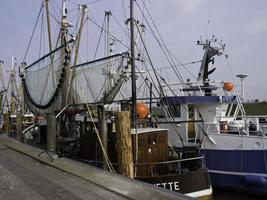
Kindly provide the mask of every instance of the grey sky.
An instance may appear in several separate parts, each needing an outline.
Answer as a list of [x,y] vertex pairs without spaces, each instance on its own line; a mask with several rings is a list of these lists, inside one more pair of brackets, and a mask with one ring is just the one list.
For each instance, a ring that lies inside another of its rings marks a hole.
[[[257,98],[267,100],[267,89],[265,81],[267,76],[266,52],[267,40],[267,0],[145,0],[148,7],[160,32],[169,48],[181,62],[185,63],[202,59],[203,52],[201,48],[196,45],[196,41],[200,39],[200,35],[204,39],[208,36],[214,35],[220,40],[221,38],[226,45],[225,51],[229,56],[228,61],[222,56],[216,59],[215,64],[217,70],[212,74],[216,79],[224,81],[232,81],[235,75],[241,73],[245,73],[249,75],[245,83],[246,93],[246,99],[253,99]],[[1,46],[0,51],[0,57],[10,65],[11,55],[17,57],[18,62],[21,62],[25,53],[36,18],[41,4],[41,0],[2,0],[0,4],[0,21],[1,33],[0,42]],[[122,0],[102,0],[97,3],[89,4],[89,10],[100,25],[103,20],[104,11],[110,9],[121,23],[124,14],[122,10]],[[158,56],[159,54],[148,33],[147,44],[155,65],[160,66],[169,66],[166,61]],[[89,33],[91,41],[90,48],[86,48],[90,55],[90,59],[94,53],[99,30],[91,24]],[[187,69],[195,73],[199,70],[199,64],[187,66]],[[119,37],[120,28],[115,24],[113,28],[113,33]],[[31,52],[37,51],[37,38],[33,48],[28,54],[32,56]],[[91,2],[94,0],[71,0],[80,3],[86,3]],[[181,67],[181,72],[185,79],[190,76]],[[76,6],[69,1],[70,8]],[[61,0],[53,0],[60,4]],[[125,36],[122,41],[127,43]],[[85,53],[81,59],[87,57]],[[237,82],[239,88],[239,80],[234,80]],[[128,1],[124,0],[127,7]],[[142,0],[136,0],[141,4]]]

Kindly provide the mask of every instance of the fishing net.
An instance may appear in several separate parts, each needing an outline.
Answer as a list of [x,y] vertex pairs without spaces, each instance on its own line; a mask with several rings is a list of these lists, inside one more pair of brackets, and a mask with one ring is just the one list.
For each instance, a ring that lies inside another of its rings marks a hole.
[[75,99],[77,104],[90,103],[95,103],[99,102],[104,103],[109,103],[114,100],[123,84],[129,77],[129,71],[127,62],[128,58],[127,53],[118,54],[108,57],[90,62],[84,63],[76,66],[76,74],[72,85],[74,89],[72,94]]
[[[65,72],[68,65],[69,57],[68,45],[63,45],[46,55],[41,58],[32,64],[25,68],[25,73],[22,79],[24,90],[26,103],[27,103],[32,112],[44,113],[56,109],[52,106],[58,105],[57,100],[63,84],[65,77]],[[64,56],[62,59],[62,54]]]

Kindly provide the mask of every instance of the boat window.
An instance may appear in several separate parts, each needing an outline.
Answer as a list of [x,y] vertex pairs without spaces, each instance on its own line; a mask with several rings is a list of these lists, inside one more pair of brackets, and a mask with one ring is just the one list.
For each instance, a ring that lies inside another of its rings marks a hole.
[[170,109],[173,115],[173,116],[179,118],[177,117],[181,117],[180,104],[172,104],[174,105],[170,105]]

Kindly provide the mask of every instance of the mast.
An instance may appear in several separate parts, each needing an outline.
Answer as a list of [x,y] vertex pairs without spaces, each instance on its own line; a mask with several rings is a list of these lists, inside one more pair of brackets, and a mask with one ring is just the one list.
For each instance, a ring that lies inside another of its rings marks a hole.
[[[50,52],[52,51],[52,47],[51,32],[50,18],[49,15],[49,8],[48,1],[50,0],[45,0],[46,14],[47,20],[47,24],[48,36],[49,48]],[[52,59],[52,54],[51,56],[51,61]]]
[[1,114],[0,119],[2,119],[2,115],[4,112],[4,107],[6,96],[6,89],[4,79],[3,73],[2,66],[4,63],[1,59],[0,61],[0,79],[2,87],[0,93],[0,112]]
[[16,82],[15,75],[15,59],[17,59],[12,56],[11,72],[11,104],[10,102],[11,106],[10,104],[11,109],[11,113],[14,114],[15,112],[16,97],[15,96],[16,83],[15,80]]
[[75,51],[74,66],[77,64],[79,50],[81,37],[83,27],[84,23],[85,14],[87,10],[87,6],[85,5],[81,5],[82,14],[81,17],[80,24],[77,36],[77,45]]
[[[77,35],[77,41],[75,49],[74,62],[73,66],[76,66],[76,65],[78,61],[78,56],[79,52],[80,44],[82,33],[83,26],[85,21],[85,15],[87,11],[87,4],[86,6],[85,4],[80,6],[81,12],[82,12],[81,17],[79,29]],[[71,77],[70,84],[67,92],[67,104],[70,100],[71,93],[73,81],[76,75],[76,68],[74,67],[72,72]],[[75,101],[77,100],[77,96],[75,96]]]
[[[197,41],[197,44],[203,46],[204,51],[205,50],[202,61],[200,69],[198,75],[197,82],[203,86],[205,87],[204,92],[205,92],[205,96],[207,96],[211,95],[211,90],[209,87],[209,75],[214,72],[216,68],[214,68],[210,70],[209,68],[209,64],[211,61],[213,65],[214,63],[214,56],[219,56],[223,54],[223,52],[225,45],[218,42],[217,43],[217,39],[213,37],[211,40],[206,40],[205,42],[199,41]],[[219,44],[216,46],[211,46],[211,42]]]
[[[111,11],[109,10],[110,11],[105,11],[106,24],[106,28],[105,45],[105,56],[108,57],[112,55],[113,53],[111,46],[114,43],[111,43],[110,32],[110,18],[112,15]],[[105,87],[106,93],[110,92],[110,91],[114,86],[114,70],[112,64],[113,63],[107,63],[106,76],[107,74],[107,82]]]
[[136,128],[136,84],[135,67],[135,49],[134,32],[134,4],[134,0],[130,0],[130,28],[131,46],[131,56],[130,60],[131,64],[131,70],[132,88],[132,103],[131,112],[132,128]]
[[110,52],[111,54],[109,46],[110,44],[110,17],[112,14],[110,10],[109,11],[105,11],[105,15],[107,19],[106,26],[106,55],[107,57],[110,56]]
[[[50,19],[49,10],[49,0],[44,0],[45,2],[46,15],[47,21],[48,40],[49,46],[49,51],[51,52],[53,47],[52,44],[51,29]],[[51,66],[52,70],[54,68],[53,65],[53,60],[54,54],[51,54],[50,57],[51,62]],[[55,78],[53,73],[52,72],[53,87],[55,87]]]
[[[66,0],[63,0],[62,5],[62,13],[61,24],[61,28],[60,39],[61,45],[64,45],[66,43],[67,37],[66,39],[67,26],[67,22],[66,18],[67,18]],[[63,106],[67,105],[67,92],[69,83],[70,73],[68,66],[66,69],[65,75],[65,79],[62,90],[63,90],[62,94],[61,95],[62,100],[61,105],[61,107],[65,107]],[[61,65],[63,69],[64,65],[65,49],[65,48],[62,48],[61,53]]]

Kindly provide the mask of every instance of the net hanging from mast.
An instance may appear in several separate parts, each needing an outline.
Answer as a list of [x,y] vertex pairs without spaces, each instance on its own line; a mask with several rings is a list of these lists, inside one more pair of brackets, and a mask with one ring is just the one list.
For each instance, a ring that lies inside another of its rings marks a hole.
[[[24,89],[25,99],[28,105],[32,112],[37,113],[45,113],[53,111],[57,109],[60,104],[60,98],[58,98],[62,88],[65,78],[66,68],[68,67],[70,55],[68,45],[71,41],[57,48],[56,49],[25,68],[25,72],[22,78],[22,84]],[[65,52],[62,54],[63,50]]]
[[80,104],[89,103],[109,103],[113,101],[122,86],[128,78],[128,74],[127,70],[128,66],[128,53],[121,53],[123,54],[118,54],[104,58],[81,64],[76,66],[76,74],[73,83],[74,83],[73,87],[74,87],[72,95],[75,100],[75,103]]

